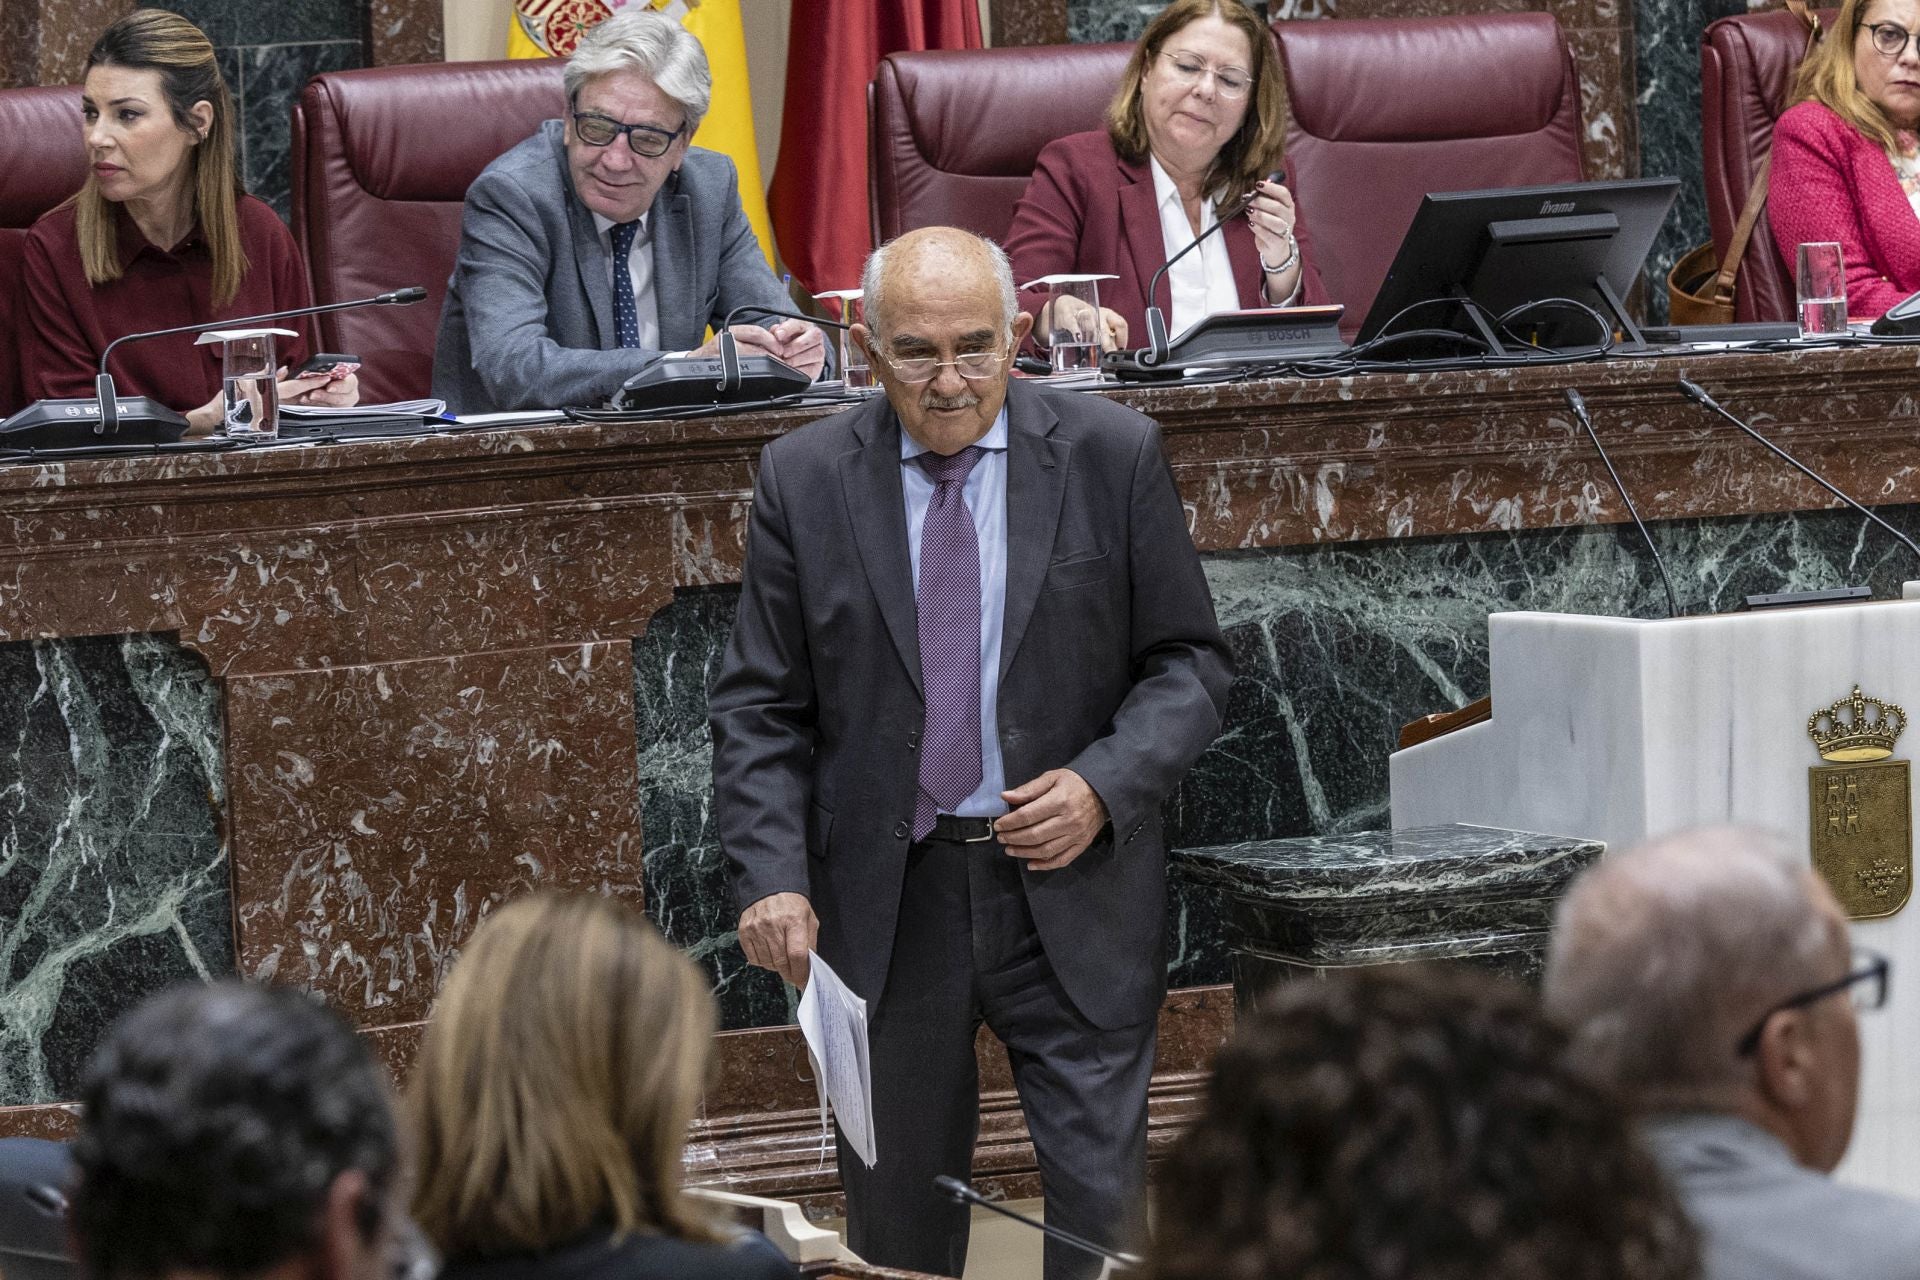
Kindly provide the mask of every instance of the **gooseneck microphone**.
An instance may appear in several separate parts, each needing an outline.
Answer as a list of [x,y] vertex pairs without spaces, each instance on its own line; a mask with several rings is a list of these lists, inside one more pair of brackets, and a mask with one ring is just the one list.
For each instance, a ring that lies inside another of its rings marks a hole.
[[[1156,301],[1158,287],[1172,266],[1226,226],[1231,220],[1247,213],[1257,194],[1257,188],[1244,197],[1238,207],[1224,217],[1217,218],[1214,224],[1169,258],[1153,275],[1147,291],[1147,345],[1135,357],[1142,366],[1157,366],[1168,358],[1170,342],[1166,313],[1159,308]],[[1284,183],[1284,172],[1274,171],[1267,175],[1265,182],[1276,184]]]
[[744,303],[728,312],[722,323],[722,330],[729,330],[739,316],[751,314],[797,319],[813,325],[845,331],[852,327],[848,324],[804,314],[794,310],[787,310]]
[[1730,412],[1699,385],[1686,378],[1679,378],[1677,382],[1678,388],[1686,397],[1718,414],[1793,467],[1813,480],[1844,503],[1887,531],[1920,560],[1920,547],[1906,534],[1843,491],[1824,476],[1755,429],[1751,424]]
[[101,354],[96,379],[96,392],[100,413],[97,434],[112,434],[118,429],[118,414],[114,382],[108,371],[108,360],[115,349],[124,344],[160,337],[241,327],[281,319],[287,319],[376,305],[405,305],[424,300],[428,291],[422,286],[409,286],[367,298],[306,307],[122,335],[109,343]]
[[1678,604],[1676,595],[1668,570],[1660,553],[1593,425],[1583,396],[1574,388],[1566,388],[1563,393],[1569,407],[1587,434],[1645,543],[1662,582],[1666,594],[1670,619],[1684,616]]
[[950,1176],[940,1175],[933,1180],[935,1188],[956,1202],[979,1206],[1028,1226],[1051,1238],[1122,1268],[1139,1267],[1143,1260],[1134,1255],[1108,1249],[1073,1233],[1020,1213],[987,1198],[970,1185]]

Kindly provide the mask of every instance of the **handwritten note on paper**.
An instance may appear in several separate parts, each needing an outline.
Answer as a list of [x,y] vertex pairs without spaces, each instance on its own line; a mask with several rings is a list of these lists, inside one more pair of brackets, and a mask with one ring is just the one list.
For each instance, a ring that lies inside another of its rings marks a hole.
[[810,976],[796,1014],[827,1101],[831,1102],[841,1132],[867,1167],[872,1168],[876,1159],[868,1038],[867,1002],[852,992],[817,954],[809,953]]

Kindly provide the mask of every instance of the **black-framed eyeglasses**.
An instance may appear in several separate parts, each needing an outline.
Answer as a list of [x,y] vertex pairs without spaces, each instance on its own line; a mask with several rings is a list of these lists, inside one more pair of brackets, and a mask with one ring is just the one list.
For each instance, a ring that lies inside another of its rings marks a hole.
[[595,147],[609,146],[624,133],[629,147],[635,154],[648,158],[656,158],[664,154],[686,130],[686,123],[670,132],[648,124],[627,124],[598,113],[573,110],[571,114],[575,134],[582,142]]
[[1884,1007],[1887,998],[1890,964],[1887,956],[1862,948],[1854,948],[1848,973],[1841,978],[1795,995],[1772,1006],[1737,1044],[1737,1052],[1742,1057],[1752,1056],[1756,1051],[1768,1020],[1782,1012],[1807,1005],[1843,992],[1850,993],[1857,1010],[1876,1010]]
[[1904,53],[1910,42],[1917,36],[1898,24],[1889,22],[1866,24],[1875,50],[1884,56],[1897,59]]

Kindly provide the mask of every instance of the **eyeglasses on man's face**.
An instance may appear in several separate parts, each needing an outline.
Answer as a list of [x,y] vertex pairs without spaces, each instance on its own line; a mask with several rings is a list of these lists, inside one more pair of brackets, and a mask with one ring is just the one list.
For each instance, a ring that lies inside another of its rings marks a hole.
[[1766,1011],[1736,1046],[1741,1057],[1752,1056],[1757,1050],[1766,1025],[1774,1016],[1791,1009],[1807,1006],[1825,998],[1845,992],[1851,996],[1855,1009],[1876,1010],[1884,1006],[1887,998],[1890,963],[1886,957],[1870,950],[1855,948],[1848,972],[1840,979],[1806,990],[1776,1004]]
[[1251,88],[1251,75],[1239,68],[1213,68],[1194,55],[1182,52],[1162,52],[1159,56],[1165,61],[1170,76],[1177,85],[1189,90],[1196,86],[1208,75],[1212,75],[1218,93],[1223,97],[1236,99],[1245,96]]
[[882,358],[902,383],[921,384],[930,382],[937,376],[940,369],[950,365],[964,378],[970,380],[983,380],[995,376],[1009,353],[997,350],[962,353],[952,360],[942,361],[930,356],[918,356],[898,358],[889,353],[882,353]]
[[595,112],[581,112],[576,109],[571,114],[575,136],[588,146],[603,147],[610,145],[624,133],[631,151],[643,157],[656,158],[664,154],[686,130],[685,124],[670,132],[648,124],[627,124]]
[[1896,59],[1904,53],[1910,41],[1915,39],[1916,35],[1897,23],[1881,22],[1865,25],[1873,45],[1877,52],[1886,57]]

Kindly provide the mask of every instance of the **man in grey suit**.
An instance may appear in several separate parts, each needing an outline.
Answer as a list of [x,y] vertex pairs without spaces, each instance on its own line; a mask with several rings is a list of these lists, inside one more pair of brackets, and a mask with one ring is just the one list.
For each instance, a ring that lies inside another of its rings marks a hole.
[[[1164,978],[1165,855],[1158,806],[1220,727],[1232,665],[1154,423],[1102,397],[1009,382],[1008,363],[1027,330],[1004,253],[968,233],[936,227],[909,234],[873,255],[864,282],[868,327],[855,330],[887,395],[773,441],[760,456],[739,614],[711,698],[717,821],[734,880],[746,957],[803,985],[813,949],[868,1003],[878,1163],[870,1169],[841,1141],[851,1247],[870,1262],[958,1276],[965,1261],[969,1212],[933,1191],[937,1174],[968,1179],[978,1122],[974,1038],[983,1020],[1006,1045],[1041,1169],[1048,1222],[1113,1246],[1126,1240],[1144,1188],[1147,1092]],[[1099,1262],[1047,1242],[1048,1280],[1094,1273]]]
[[[713,354],[717,347],[702,336],[742,304],[791,310],[792,302],[769,266],[740,203],[734,166],[725,156],[689,145],[711,98],[711,74],[700,42],[672,18],[638,5],[603,21],[583,38],[564,72],[570,112],[492,162],[467,191],[461,243],[442,314],[435,352],[434,393],[459,414],[601,403],[663,353]],[[733,326],[744,353],[773,355],[816,377],[826,357],[821,330],[797,320]]]
[[1556,920],[1544,992],[1547,1008],[1572,1033],[1574,1058],[1648,1112],[1647,1137],[1703,1236],[1706,1280],[1920,1280],[1920,1204],[1831,1180],[1852,1136],[1859,1082],[1860,1046],[1855,1006],[1877,1008],[1885,1000],[1886,959],[1850,949],[1846,920],[1832,894],[1800,854],[1763,832],[1715,829],[1683,833],[1607,859],[1576,881]]

